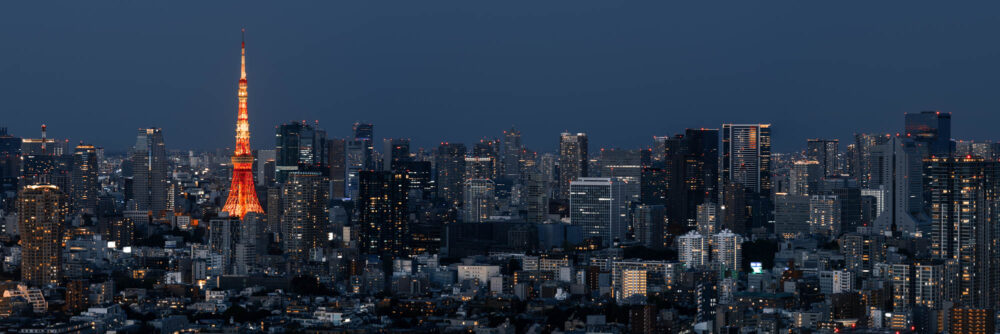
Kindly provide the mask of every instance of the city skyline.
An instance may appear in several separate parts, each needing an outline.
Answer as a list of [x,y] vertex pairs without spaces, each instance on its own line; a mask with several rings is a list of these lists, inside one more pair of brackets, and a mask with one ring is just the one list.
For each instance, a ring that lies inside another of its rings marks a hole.
[[[162,127],[172,148],[204,150],[230,146],[229,134],[218,131],[218,125],[230,119],[233,85],[228,51],[234,27],[247,26],[254,40],[255,118],[251,133],[270,134],[275,126],[293,120],[317,120],[334,137],[349,137],[350,125],[359,120],[374,123],[381,134],[414,139],[414,147],[431,147],[441,141],[470,143],[514,125],[524,134],[524,143],[539,150],[555,150],[559,132],[588,132],[592,147],[636,147],[648,143],[649,137],[683,132],[684,128],[714,128],[723,123],[771,122],[777,128],[775,151],[789,151],[809,137],[848,139],[853,132],[902,132],[898,113],[937,109],[956,114],[954,129],[972,139],[992,139],[987,125],[998,121],[989,73],[996,72],[995,47],[974,41],[994,23],[979,13],[909,3],[907,14],[889,18],[860,13],[854,26],[836,20],[837,15],[807,15],[809,20],[782,15],[796,9],[774,4],[757,7],[734,5],[717,14],[730,22],[718,27],[677,14],[709,10],[701,5],[588,3],[538,5],[550,15],[538,18],[511,8],[486,8],[474,5],[406,5],[384,8],[361,4],[334,4],[308,13],[289,8],[272,13],[254,2],[235,9],[222,4],[207,4],[202,14],[171,6],[134,4],[125,8],[107,8],[92,3],[71,14],[55,11],[41,18],[47,28],[24,35],[13,34],[22,29],[1,29],[0,36],[16,45],[1,72],[0,89],[9,93],[0,108],[12,111],[2,125],[20,137],[33,137],[43,122],[59,137],[92,143],[116,152],[132,141],[128,133],[144,127]],[[0,26],[19,25],[27,16],[6,14]],[[271,146],[267,136],[254,136],[252,148]],[[829,45],[805,38],[811,34],[842,43]],[[801,32],[791,34],[781,29],[782,23],[799,25]],[[850,121],[864,116],[870,125],[858,130]],[[566,34],[571,29],[588,37],[585,43]],[[31,4],[2,12],[35,12]],[[870,8],[874,13],[887,11],[891,5],[879,4]],[[776,24],[757,22],[751,14],[759,14]],[[483,16],[485,23],[467,19],[469,14]],[[502,116],[506,119],[492,124],[480,121]],[[306,15],[291,25],[291,15]],[[404,24],[412,33],[397,34]],[[947,82],[964,82],[959,90]],[[822,8],[837,13],[845,9]]]

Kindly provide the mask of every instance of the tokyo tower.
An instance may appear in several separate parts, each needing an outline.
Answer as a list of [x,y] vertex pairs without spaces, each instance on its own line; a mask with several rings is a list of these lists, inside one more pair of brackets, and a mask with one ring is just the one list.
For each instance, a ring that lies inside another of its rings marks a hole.
[[231,159],[233,167],[231,184],[227,200],[223,210],[228,212],[230,216],[237,216],[242,219],[248,212],[264,213],[256,194],[255,185],[252,172],[252,166],[254,159],[249,146],[249,131],[247,105],[247,85],[245,59],[245,28],[243,32],[244,37],[241,43],[241,76],[239,81],[238,102],[238,112],[236,132],[236,144],[234,153]]

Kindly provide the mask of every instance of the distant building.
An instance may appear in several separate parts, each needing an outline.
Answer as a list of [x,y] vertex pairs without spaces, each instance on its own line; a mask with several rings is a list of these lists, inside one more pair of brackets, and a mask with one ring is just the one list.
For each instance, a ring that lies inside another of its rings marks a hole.
[[409,180],[407,174],[398,172],[374,171],[364,171],[360,173],[359,218],[358,222],[361,229],[361,241],[360,250],[370,254],[386,254],[396,256],[408,255],[411,249],[409,223],[407,215],[407,209]]
[[458,205],[462,199],[462,195],[465,171],[465,160],[466,148],[464,144],[456,143],[441,143],[438,148],[435,155],[436,181],[438,196],[455,205]]
[[665,248],[664,241],[665,226],[666,222],[665,209],[662,205],[651,205],[639,204],[634,207],[632,216],[633,220],[634,233],[637,241],[642,245],[648,248],[655,249]]
[[623,184],[615,178],[581,178],[569,184],[570,220],[572,224],[580,226],[585,238],[599,238],[603,246],[609,246],[617,240],[624,240],[627,224],[626,215],[627,217],[626,199],[623,192]]
[[64,229],[64,219],[68,212],[66,197],[62,191],[55,186],[47,185],[34,185],[25,187],[21,192],[18,199],[19,227],[22,250],[21,281],[31,286],[39,287],[59,284],[61,279],[62,265],[61,257],[62,253],[62,233]]
[[559,158],[558,164],[559,171],[558,190],[559,188],[558,198],[563,199],[569,198],[570,187],[570,183],[576,179],[589,176],[588,171],[589,158],[588,157],[588,142],[586,133],[563,133],[560,135]]
[[724,271],[733,271],[735,272],[742,271],[742,245],[744,241],[743,237],[728,230],[724,230],[712,236],[713,240],[712,257],[714,262],[719,263]]
[[463,192],[464,199],[462,209],[463,222],[481,222],[486,220],[495,214],[496,202],[496,184],[491,179],[470,179],[465,181],[465,188]]
[[71,191],[71,199],[74,210],[91,214],[95,214],[97,207],[97,198],[99,185],[98,176],[98,169],[97,150],[93,145],[82,145],[77,146],[74,152]]
[[[313,172],[291,172],[282,187],[282,204],[283,214],[281,220],[285,252],[293,264],[307,262],[311,250],[323,248],[329,241],[327,235],[329,231],[328,192],[328,179],[319,173]],[[301,267],[293,267],[294,270]]]
[[161,216],[167,208],[167,192],[168,164],[162,131],[158,128],[149,128],[147,129],[139,129],[136,143],[133,148],[131,158],[133,178],[132,189],[132,194],[140,210],[151,210],[156,216]]

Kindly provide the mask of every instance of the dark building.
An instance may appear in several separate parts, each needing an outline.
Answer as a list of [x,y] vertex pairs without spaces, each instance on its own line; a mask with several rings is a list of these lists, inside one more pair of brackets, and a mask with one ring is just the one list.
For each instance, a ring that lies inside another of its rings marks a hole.
[[684,229],[693,228],[696,220],[697,206],[704,203],[718,203],[718,130],[712,129],[687,129],[684,135],[677,135],[664,139],[664,161],[667,180],[665,204],[669,223],[676,228]]
[[806,157],[810,160],[817,161],[823,170],[823,176],[840,174],[838,161],[839,145],[839,140],[835,139],[807,139]]
[[466,148],[464,144],[456,143],[441,143],[437,150],[435,157],[437,195],[453,205],[458,205],[462,199],[465,168],[465,160]]
[[379,254],[397,256],[405,256],[410,254],[410,232],[407,211],[407,201],[409,182],[407,174],[400,172],[374,171],[362,171],[359,175],[360,180],[359,201],[358,200],[361,250],[370,254]]
[[946,157],[951,155],[955,150],[955,145],[951,140],[951,112],[927,111],[923,111],[919,113],[904,113],[906,138],[915,142],[923,155],[928,156]]
[[96,213],[99,182],[98,181],[98,171],[97,150],[93,145],[81,145],[75,148],[73,158],[72,181],[70,189],[71,201],[73,209],[78,212],[84,212],[92,214]]
[[384,154],[382,170],[386,171],[399,170],[403,165],[411,160],[410,153],[410,139],[385,139],[383,143],[384,147],[383,154]]
[[7,211],[13,211],[16,201],[16,195],[18,191],[18,180],[21,169],[21,148],[22,142],[21,138],[12,136],[7,133],[7,128],[0,128],[0,209]]
[[329,175],[330,171],[327,166],[329,155],[326,147],[327,143],[325,131],[304,122],[293,122],[280,125],[276,131],[276,149],[275,153],[276,163],[276,174],[275,178],[278,183],[284,183],[287,179],[290,172],[300,171],[317,172],[323,175]]
[[[724,194],[724,199],[735,200],[734,196],[743,196],[742,204],[746,207],[740,208],[730,206],[727,202],[724,217],[739,220],[744,220],[745,227],[740,229],[748,232],[752,228],[766,227],[771,219],[772,204],[770,199],[772,191],[771,172],[771,131],[770,124],[723,124],[720,175],[721,185],[730,194]],[[723,222],[735,227],[741,223],[737,221]]]
[[364,155],[363,161],[364,169],[375,169],[374,156],[374,141],[373,124],[367,123],[359,123],[353,125],[354,140],[362,142]]
[[331,182],[331,196],[335,198],[346,197],[346,177],[347,173],[346,164],[346,143],[344,139],[331,139],[327,141],[327,151],[328,155],[327,164],[329,167],[329,175]]

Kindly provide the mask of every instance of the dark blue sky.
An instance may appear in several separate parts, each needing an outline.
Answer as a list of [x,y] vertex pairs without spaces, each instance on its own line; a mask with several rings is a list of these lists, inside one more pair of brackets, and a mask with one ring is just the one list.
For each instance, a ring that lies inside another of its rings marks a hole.
[[419,147],[445,141],[470,143],[516,124],[527,145],[538,150],[554,150],[561,130],[589,132],[592,148],[648,146],[652,136],[676,133],[687,127],[718,127],[721,122],[770,122],[777,151],[800,149],[807,137],[847,138],[856,131],[900,131],[903,112],[933,109],[953,112],[953,134],[961,138],[994,139],[998,121],[1000,2],[975,3],[930,1],[868,2],[762,1],[412,1],[222,2],[114,1],[2,2],[0,10],[0,122],[18,136],[36,136],[40,123],[49,124],[50,136],[92,142],[114,150],[133,144],[136,127],[163,127],[168,148],[212,148],[233,146],[239,54],[239,27],[247,26],[249,106],[254,148],[273,148],[273,126],[289,120],[318,120],[332,135],[348,136],[352,122],[362,120],[376,123],[376,137],[411,137]]

